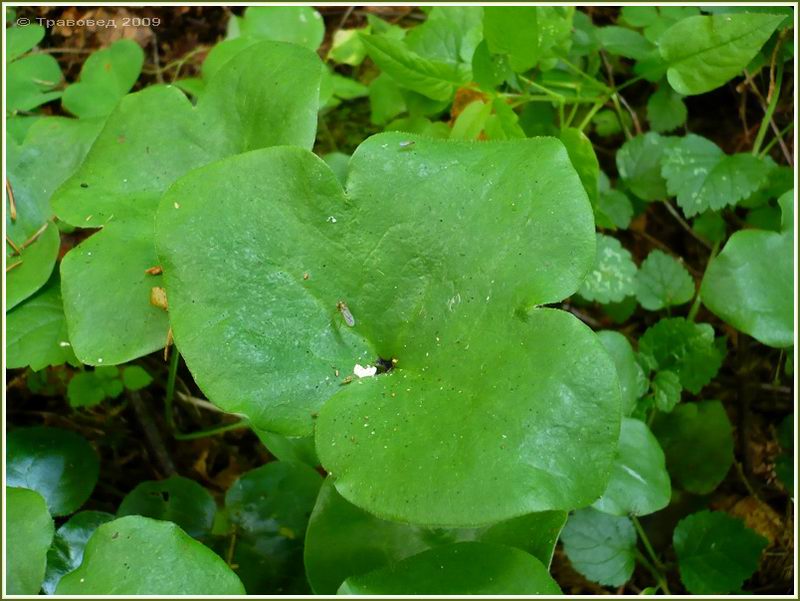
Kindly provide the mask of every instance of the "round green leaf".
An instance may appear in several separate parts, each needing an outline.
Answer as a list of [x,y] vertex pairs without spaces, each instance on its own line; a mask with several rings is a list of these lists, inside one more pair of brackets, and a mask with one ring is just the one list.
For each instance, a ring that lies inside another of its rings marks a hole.
[[630,518],[614,516],[589,508],[576,511],[568,520],[561,537],[565,552],[576,570],[592,581],[611,586],[620,586],[630,579],[634,570],[637,536]]
[[747,13],[693,16],[678,21],[660,36],[658,45],[662,56],[669,65],[667,75],[670,85],[678,92],[685,95],[703,94],[724,84],[730,79],[740,74],[761,48],[784,18],[780,15],[758,14]]
[[196,538],[202,537],[210,533],[216,511],[216,504],[210,493],[195,481],[179,476],[174,476],[160,481],[148,481],[138,484],[122,501],[117,512],[117,516],[138,515],[176,523],[188,534]]
[[648,132],[625,142],[616,154],[616,162],[620,177],[633,194],[643,200],[648,201],[663,200],[667,195],[666,183],[661,174],[661,163],[664,150],[675,143],[676,138],[662,136],[653,132]]
[[85,548],[83,561],[80,567],[62,578],[56,589],[56,595],[242,595],[245,591],[239,579],[218,555],[193,539],[172,522],[163,522],[140,516],[127,516],[101,525],[90,538]]
[[655,311],[668,307],[682,304],[691,300],[695,292],[695,287],[693,279],[682,263],[660,250],[652,250],[641,266],[637,274],[636,283],[636,294],[638,302],[647,310]]
[[305,561],[307,577],[315,594],[333,594],[347,577],[361,575],[393,564],[426,550],[451,543],[477,540],[515,547],[530,553],[545,565],[549,565],[558,536],[566,520],[566,513],[559,511],[533,513],[482,528],[436,529],[383,520],[358,508],[347,501],[335,490],[334,481],[330,478],[324,483],[309,523],[305,544]]
[[296,44],[316,51],[323,39],[325,31],[325,26],[320,14],[310,6],[248,6],[242,19],[237,19],[241,36]]
[[669,502],[671,494],[670,480],[665,465],[664,454],[656,438],[642,421],[623,417],[614,469],[608,486],[602,497],[592,505],[602,512],[618,516],[631,515],[646,515],[664,508]]
[[48,552],[53,536],[54,526],[43,497],[34,491],[22,488],[6,487],[6,564],[5,568],[7,593],[13,595],[37,595],[40,591],[44,578]]
[[122,369],[122,380],[125,387],[129,390],[140,390],[147,387],[152,383],[153,379],[147,371],[140,366],[134,365],[127,366]]
[[540,594],[559,595],[561,590],[542,564],[534,557],[518,549],[488,543],[464,542],[434,548],[404,560],[391,567],[380,569],[364,575],[348,578],[339,589],[338,594],[357,595],[534,595]]
[[663,449],[666,457],[668,470],[678,485],[690,492],[698,494],[707,494],[714,490],[724,479],[733,461],[733,445],[732,428],[722,404],[718,400],[679,404],[671,413],[658,415],[653,424],[653,430]]
[[684,124],[686,120],[688,112],[681,95],[675,92],[669,87],[665,85],[660,85],[654,94],[649,97],[647,104],[647,116],[652,129],[657,132],[668,132],[673,130]]
[[622,415],[629,415],[635,407],[637,399],[641,396],[641,381],[644,377],[642,370],[636,360],[632,347],[625,336],[617,332],[607,330],[598,332],[598,337],[607,351],[613,359],[616,369],[620,386],[622,402]]
[[16,428],[8,433],[7,481],[7,485],[35,490],[46,499],[50,513],[55,516],[67,515],[77,510],[89,497],[97,481],[99,470],[99,460],[92,446],[80,435],[67,430],[45,427]]
[[[780,233],[754,230],[738,231],[730,238],[721,252],[708,267],[701,286],[701,297],[705,305],[715,314],[738,329],[767,345],[782,348],[794,345],[794,330],[793,285],[795,269],[793,262],[794,237],[790,228]],[[790,201],[794,195],[791,190],[781,197]]]
[[106,397],[106,393],[94,372],[81,371],[74,374],[70,380],[67,389],[67,396],[71,407],[92,407],[102,402]]
[[49,595],[54,594],[58,583],[64,575],[78,568],[82,562],[85,546],[91,536],[99,526],[114,519],[112,514],[96,511],[83,511],[74,515],[57,530],[53,542],[47,554],[47,566],[44,583],[42,587],[45,593]]
[[[326,165],[305,151],[283,148],[249,153],[197,170],[176,184],[162,200],[157,231],[176,341],[202,390],[229,411],[245,413],[257,427],[297,435],[309,432],[316,410],[330,397],[317,418],[317,448],[324,466],[337,477],[337,488],[348,500],[381,516],[439,525],[474,525],[531,512],[589,503],[604,489],[618,426],[618,386],[612,363],[593,334],[569,313],[531,307],[560,299],[573,291],[590,264],[593,237],[590,205],[559,141],[544,138],[477,144],[433,140],[395,133],[371,137],[351,158],[347,197]],[[389,374],[350,383],[355,363],[368,364],[380,358],[398,360]],[[517,229],[531,233],[508,241],[499,234]],[[209,248],[237,248],[237,261]],[[488,475],[481,467],[485,460],[504,466]],[[533,163],[542,170],[531,178],[524,167]],[[227,292],[231,278],[239,283],[235,296]],[[426,484],[428,478],[440,484],[436,491]],[[452,491],[444,504],[441,489]],[[231,188],[230,174],[241,173]],[[508,455],[527,459],[509,463]],[[591,461],[571,461],[580,454]],[[414,448],[430,449],[421,457]]]
[[587,275],[578,292],[581,296],[587,300],[604,303],[621,301],[626,297],[632,295],[635,291],[637,269],[629,251],[615,238],[598,233],[595,265]]
[[264,594],[278,591],[290,594],[307,592],[307,583],[295,581],[296,575],[302,574],[303,544],[306,528],[322,482],[321,476],[312,468],[302,463],[272,462],[243,474],[226,493],[225,506],[229,521],[234,526],[237,539],[232,561],[240,566],[237,571],[249,594]]
[[286,144],[310,147],[315,135],[321,62],[310,50],[278,42],[259,42],[236,55],[212,78],[197,105],[193,107],[181,91],[174,87],[152,86],[121,99],[80,169],[53,194],[52,204],[60,219],[77,227],[99,227],[103,228],[66,254],[61,264],[62,290],[71,343],[79,360],[92,366],[123,363],[163,347],[169,327],[167,312],[149,302],[153,287],[163,287],[162,276],[145,273],[158,264],[153,241],[153,220],[160,194],[181,175],[194,168],[226,156],[269,145]]
[[681,579],[689,592],[698,595],[724,594],[738,591],[745,580],[753,574],[758,567],[761,554],[769,542],[745,526],[742,521],[721,512],[700,511],[685,518],[678,523],[673,536],[673,542],[678,561]]
[[61,91],[52,91],[62,80],[62,75],[60,67],[56,59],[51,54],[30,54],[6,65],[7,112],[30,111],[61,96]]
[[36,46],[44,37],[46,31],[44,27],[40,25],[27,25],[8,28],[6,31],[7,39],[7,52],[5,60],[9,62],[21,56]]

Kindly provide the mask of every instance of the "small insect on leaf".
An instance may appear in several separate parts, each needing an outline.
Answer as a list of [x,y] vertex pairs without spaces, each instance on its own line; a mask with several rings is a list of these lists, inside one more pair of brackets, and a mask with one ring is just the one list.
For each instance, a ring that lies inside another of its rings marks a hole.
[[349,327],[353,327],[355,324],[355,320],[346,303],[340,300],[337,304],[337,308],[341,314],[345,322]]
[[348,375],[341,381],[340,385],[343,386],[349,384],[353,381],[354,377],[353,375]]
[[167,298],[165,289],[162,287],[152,287],[150,293],[150,303],[152,306],[160,308],[166,311],[168,308]]
[[404,150],[412,148],[415,144],[415,141],[411,140],[407,140],[405,141],[401,141],[399,144],[400,148]]

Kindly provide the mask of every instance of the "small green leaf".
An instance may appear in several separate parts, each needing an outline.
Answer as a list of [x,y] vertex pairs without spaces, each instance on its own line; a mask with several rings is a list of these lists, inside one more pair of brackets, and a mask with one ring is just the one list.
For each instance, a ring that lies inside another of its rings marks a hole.
[[542,564],[534,557],[518,549],[495,544],[476,542],[463,542],[434,548],[408,558],[391,567],[380,569],[367,574],[348,578],[337,591],[341,595],[560,595],[561,590]]
[[176,523],[188,534],[195,538],[202,538],[210,533],[216,511],[216,504],[210,493],[195,481],[179,476],[173,476],[165,480],[141,482],[124,497],[117,512],[118,517],[137,515]]
[[666,507],[671,498],[671,484],[665,465],[664,454],[656,438],[645,424],[637,419],[623,418],[618,448],[611,479],[605,493],[591,506],[600,511],[617,516],[636,515],[648,515]]
[[597,29],[597,34],[604,49],[613,54],[637,60],[645,58],[648,54],[654,50],[655,46],[639,33],[627,28],[616,26],[605,26]]
[[627,195],[620,190],[615,189],[611,189],[600,193],[595,215],[598,222],[598,226],[606,227],[612,229],[627,229],[633,216],[633,207],[631,202]]
[[450,138],[456,140],[474,140],[478,138],[482,131],[491,112],[492,105],[479,100],[475,100],[466,106],[463,111],[459,114],[454,124],[450,134]]
[[106,397],[106,393],[94,372],[86,371],[82,371],[74,374],[70,380],[67,389],[67,396],[71,407],[75,408],[84,407],[92,407],[102,402]]
[[598,233],[595,264],[586,277],[578,291],[579,295],[588,300],[603,303],[622,301],[625,297],[634,294],[635,290],[637,269],[629,251],[615,238]]
[[45,36],[45,28],[40,25],[29,25],[8,28],[6,31],[7,39],[7,44],[6,63],[13,61],[34,48]]
[[250,6],[245,10],[243,18],[237,20],[241,37],[251,37],[251,38],[296,44],[315,51],[321,45],[325,31],[325,26],[320,13],[310,6]]
[[382,73],[370,83],[368,93],[370,101],[370,122],[377,125],[385,124],[398,115],[406,110],[406,102],[398,84],[390,77],[386,73]]
[[680,379],[675,372],[665,371],[658,371],[653,378],[652,385],[655,405],[660,411],[669,412],[680,402],[682,389]]
[[54,594],[56,588],[62,577],[78,568],[81,564],[86,544],[93,533],[99,526],[114,519],[113,515],[105,512],[95,511],[82,511],[74,515],[57,530],[51,546],[47,554],[47,566],[44,583],[42,587],[45,593],[49,595]]
[[568,520],[561,537],[565,552],[576,570],[592,581],[611,586],[621,586],[629,580],[634,571],[637,535],[630,518],[613,516],[591,508],[577,510]]
[[672,131],[684,124],[687,118],[688,112],[681,95],[677,93],[666,85],[660,85],[654,94],[649,97],[647,104],[647,117],[653,130],[662,133]]
[[561,53],[566,54],[569,49],[574,7],[519,6],[513,7],[488,7],[484,8],[483,28],[484,38],[491,53],[507,56],[511,68],[518,73],[524,72],[537,65],[553,59]]
[[472,65],[473,78],[478,85],[485,91],[492,91],[498,86],[513,75],[505,55],[494,55],[490,53],[487,42],[484,39],[476,48],[473,54]]
[[355,29],[340,29],[335,31],[330,49],[327,58],[335,63],[356,66],[360,65],[366,56],[366,50],[362,41],[359,36],[359,32],[370,33],[369,27],[361,30]]
[[733,461],[733,447],[732,428],[722,404],[718,401],[693,402],[677,405],[671,413],[657,415],[653,425],[653,431],[660,442],[666,456],[668,470],[678,485],[687,491],[697,494],[707,494],[713,491],[724,479]]
[[659,370],[669,370],[677,373],[683,387],[696,394],[713,379],[721,366],[724,355],[715,344],[713,327],[708,324],[697,324],[684,318],[667,318],[661,320],[646,330],[640,341],[639,348],[640,352],[649,356]]
[[597,204],[599,192],[598,185],[599,171],[599,164],[591,142],[582,131],[576,128],[563,128],[559,137],[566,147],[570,159],[582,182],[590,201],[593,206]]
[[54,526],[44,499],[37,492],[23,488],[6,487],[6,529],[5,533],[7,542],[5,573],[7,577],[5,584],[9,595],[38,595],[44,580],[48,549],[53,538]]
[[68,336],[61,297],[59,278],[55,275],[46,285],[26,301],[9,312],[7,316],[7,365],[9,369],[29,366],[35,372],[51,365],[60,365],[64,363],[77,364]]
[[659,45],[661,54],[669,66],[667,74],[670,85],[678,92],[684,95],[702,94],[722,85],[735,76],[739,75],[761,48],[784,18],[780,15],[758,14],[694,15],[677,22],[660,36]]
[[391,565],[426,550],[456,542],[473,541],[489,542],[519,548],[534,556],[545,566],[549,565],[559,534],[566,520],[566,513],[559,511],[535,513],[508,520],[483,528],[434,529],[380,519],[356,507],[344,499],[335,489],[333,479],[328,478],[323,485],[310,521],[305,543],[305,564],[308,579],[315,594],[333,594],[348,576],[357,576]]
[[67,515],[75,511],[88,499],[98,479],[99,463],[97,455],[89,443],[82,437],[68,430],[46,427],[15,428],[8,434],[7,479],[7,485],[35,490],[46,499],[50,513],[55,516]]
[[726,155],[711,141],[692,133],[665,149],[662,164],[662,174],[666,180],[669,193],[677,197],[677,201],[686,216],[690,217],[708,210],[718,210],[736,203],[749,196],[764,184],[773,167],[770,162],[748,153]]
[[623,416],[629,415],[635,406],[640,390],[639,382],[644,376],[641,368],[636,361],[632,347],[625,336],[615,331],[606,330],[598,332],[598,337],[614,361],[620,385],[622,400],[622,412]]
[[106,523],[98,527],[85,546],[83,562],[78,569],[64,576],[56,588],[56,595],[243,595],[245,591],[239,579],[218,555],[190,537],[175,524],[138,516],[127,516]]
[[122,381],[126,389],[134,391],[139,390],[147,387],[152,383],[153,379],[145,369],[140,366],[134,365],[123,367],[122,372]]
[[691,594],[700,595],[724,594],[738,591],[746,579],[752,575],[758,567],[762,551],[767,547],[768,541],[744,525],[743,521],[721,512],[701,511],[685,518],[678,523],[673,536],[673,542],[678,561],[681,580]]
[[724,219],[719,212],[711,211],[706,211],[695,218],[692,223],[692,229],[700,236],[713,243],[720,242],[725,238],[726,232],[726,224]]
[[141,48],[134,40],[123,39],[115,42],[110,46],[92,53],[82,66],[79,81],[67,87],[62,97],[62,105],[66,110],[80,118],[104,117],[110,114],[121,98],[130,91],[140,74],[145,55]]
[[638,270],[636,281],[636,296],[639,303],[646,309],[652,311],[657,311],[667,307],[680,305],[690,301],[695,293],[695,283],[691,276],[682,263],[658,249],[651,251]]
[[[719,255],[712,260],[706,271],[700,291],[703,304],[713,313],[743,332],[770,346],[782,348],[792,346],[794,342],[793,278],[795,271],[793,260],[794,236],[790,227],[781,233],[755,230],[743,230],[732,235]],[[790,190],[781,197],[780,205],[790,207],[794,197]],[[785,221],[791,223],[791,217]]]
[[633,194],[645,201],[652,201],[665,199],[667,195],[666,183],[661,173],[661,161],[665,150],[675,143],[677,138],[662,136],[653,132],[648,132],[625,142],[616,154],[616,162],[620,177]]
[[287,437],[264,430],[254,429],[254,431],[267,449],[274,457],[280,461],[295,463],[302,463],[316,468],[320,463],[316,453],[313,436],[299,437]]

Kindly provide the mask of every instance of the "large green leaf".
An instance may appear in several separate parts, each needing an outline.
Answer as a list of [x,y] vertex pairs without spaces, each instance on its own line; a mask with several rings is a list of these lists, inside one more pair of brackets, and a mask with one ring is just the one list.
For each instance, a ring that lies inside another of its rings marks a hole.
[[768,544],[767,540],[749,528],[740,520],[721,512],[700,511],[685,518],[675,527],[673,542],[678,561],[681,579],[689,592],[698,595],[724,594],[739,591],[742,584],[758,569],[761,553]]
[[23,488],[6,487],[6,529],[4,533],[7,540],[5,573],[7,578],[5,584],[8,595],[38,595],[44,579],[47,560],[47,553],[53,537],[54,526],[44,499],[36,492]]
[[95,451],[87,441],[76,433],[58,428],[43,427],[16,428],[8,434],[7,485],[35,490],[46,499],[50,513],[55,516],[67,515],[75,511],[87,500],[97,481],[99,470],[99,462]]
[[211,531],[216,511],[216,504],[210,493],[195,481],[179,476],[174,476],[164,480],[141,482],[129,493],[124,497],[117,511],[118,516],[138,515],[176,523],[188,534],[196,538],[208,535]]
[[724,480],[733,461],[733,443],[732,426],[722,405],[718,400],[679,404],[671,413],[658,415],[653,424],[653,431],[663,447],[669,471],[678,486],[697,494],[709,494]]
[[446,7],[433,7],[424,23],[411,29],[406,38],[407,46],[422,57],[453,63],[471,63],[476,48],[482,39],[482,6],[448,6]]
[[323,39],[325,31],[325,25],[319,12],[309,6],[250,6],[245,10],[243,18],[231,17],[236,20],[240,36],[273,41],[286,42],[303,46],[311,50],[317,50]]
[[454,529],[428,528],[384,520],[362,510],[348,502],[336,491],[333,479],[329,478],[324,484],[310,521],[305,543],[305,565],[308,579],[315,594],[334,594],[345,579],[395,564],[401,560],[429,549],[457,542],[472,541],[490,542],[519,548],[533,555],[545,566],[549,566],[558,536],[566,520],[566,513],[561,511],[534,513],[504,521],[487,527]]
[[62,98],[62,106],[71,113],[81,118],[104,117],[110,114],[118,102],[131,88],[138,78],[144,59],[144,53],[141,48],[134,40],[123,39],[115,42],[109,47],[92,53],[81,68],[80,81],[65,88]]
[[53,217],[49,202],[51,194],[79,167],[102,126],[102,120],[78,120],[59,117],[41,118],[31,126],[22,145],[8,142],[8,177],[13,193],[16,209],[16,219],[12,219],[10,212],[6,210],[6,234],[22,252],[22,256],[18,256],[10,244],[6,244],[6,261],[9,266],[22,260],[21,264],[7,272],[6,308],[11,309],[30,296],[48,281],[57,257],[59,248],[58,228],[51,224],[41,233],[41,229]]
[[710,209],[717,210],[732,205],[756,192],[765,182],[774,166],[769,161],[747,153],[727,155],[717,146],[709,140],[694,134],[690,134],[664,149],[661,172],[666,180],[669,193],[677,198],[678,203],[688,218]]
[[739,74],[755,56],[784,18],[779,15],[749,14],[694,15],[677,22],[664,32],[659,39],[660,52],[668,65],[667,76],[670,84],[678,92],[685,95],[701,94],[717,88]]
[[671,306],[681,305],[691,300],[695,292],[695,286],[694,281],[682,263],[660,250],[656,249],[650,252],[638,271],[636,281],[636,296],[639,303],[646,309],[650,311],[656,311]]
[[[156,233],[166,278],[175,338],[200,388],[226,411],[245,413],[257,427],[297,435],[309,433],[317,410],[317,451],[344,498],[380,516],[436,525],[475,525],[536,511],[589,504],[605,487],[619,423],[619,390],[612,362],[592,332],[566,312],[533,307],[558,300],[574,291],[591,263],[594,239],[591,208],[561,143],[547,138],[478,144],[427,139],[389,132],[366,140],[351,158],[346,196],[326,164],[303,150],[283,148],[250,153],[197,170],[174,185],[162,200]],[[368,364],[396,358],[396,367],[385,375],[350,382],[355,363]],[[210,248],[236,249],[235,260]],[[231,280],[238,282],[237,295],[227,292]],[[487,460],[498,466],[490,474],[484,470]],[[508,240],[508,231],[526,232]]]
[[176,87],[153,86],[123,99],[115,109],[79,171],[60,188],[52,199],[58,217],[77,227],[103,227],[100,231],[65,255],[61,268],[63,297],[69,332],[75,353],[82,362],[93,365],[121,363],[156,350],[165,344],[168,327],[167,313],[149,302],[152,287],[160,287],[162,278],[144,272],[158,263],[153,242],[154,213],[161,193],[180,176],[191,169],[229,155],[270,145],[289,144],[310,147],[314,140],[321,64],[315,55],[304,48],[277,42],[261,42],[239,53],[214,76],[195,108]]
[[614,470],[608,486],[602,497],[592,505],[602,512],[620,516],[631,515],[646,515],[664,508],[669,502],[671,494],[670,480],[665,465],[664,454],[656,438],[645,424],[637,419],[623,418]]
[[138,516],[127,516],[104,524],[98,527],[85,546],[83,561],[78,569],[64,576],[56,588],[56,595],[243,595],[244,589],[239,579],[218,555],[189,536],[175,524]]
[[29,367],[36,371],[51,365],[59,365],[65,363],[77,364],[77,360],[68,339],[58,276],[53,276],[45,287],[40,290],[26,302],[9,312],[7,316],[7,368]]
[[462,63],[454,64],[422,57],[408,48],[403,42],[386,36],[361,34],[361,38],[371,59],[398,84],[433,100],[448,101],[452,98],[456,88],[469,82],[471,71],[470,66]]
[[348,578],[339,589],[338,594],[357,595],[539,595],[559,595],[561,590],[542,564],[534,557],[518,549],[494,544],[475,542],[463,542],[434,548],[404,560],[392,567],[380,569],[364,575]]
[[303,541],[309,517],[313,509],[322,481],[320,474],[304,463],[272,462],[243,474],[226,493],[225,504],[228,520],[235,530],[236,544],[232,561],[239,566],[237,572],[249,594],[268,594],[276,591],[287,594],[308,593],[308,585],[302,577]]
[[8,62],[14,60],[35,47],[44,37],[46,31],[44,27],[40,25],[29,25],[8,28],[6,31],[7,39],[7,51],[5,60]]
[[82,562],[85,546],[91,536],[99,526],[114,519],[113,514],[97,511],[83,511],[74,515],[57,530],[51,546],[47,554],[47,566],[44,583],[42,587],[45,593],[50,595],[54,594],[58,583],[64,575],[78,568]]
[[576,511],[569,519],[561,537],[565,552],[576,570],[591,580],[605,585],[620,586],[629,580],[634,570],[637,536],[630,518],[613,516],[591,508]]
[[6,110],[11,113],[19,111],[29,111],[60,97],[62,93],[54,89],[62,82],[62,74],[57,60],[51,54],[30,54],[6,65]]
[[713,313],[743,332],[770,346],[787,347],[794,345],[794,328],[793,285],[795,270],[793,259],[794,242],[792,205],[794,197],[793,190],[782,195],[780,203],[785,210],[783,231],[779,233],[759,230],[743,230],[732,235],[719,255],[713,259],[708,267],[701,286],[701,297],[703,302]]

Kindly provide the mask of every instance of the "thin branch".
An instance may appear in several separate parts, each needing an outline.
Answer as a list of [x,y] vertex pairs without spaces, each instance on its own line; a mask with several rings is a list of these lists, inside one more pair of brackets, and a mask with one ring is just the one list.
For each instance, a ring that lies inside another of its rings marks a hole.
[[6,188],[7,194],[9,201],[9,215],[12,222],[15,222],[17,218],[17,213],[13,190],[11,185],[10,180],[6,179]]
[[704,239],[696,233],[688,223],[672,205],[668,200],[664,200],[663,203],[666,207],[669,213],[676,219],[683,229],[705,247],[706,249],[711,250],[712,246]]
[[13,241],[7,234],[6,236],[6,240],[7,244],[11,247],[16,254],[16,255],[20,255],[21,254],[21,250]]

